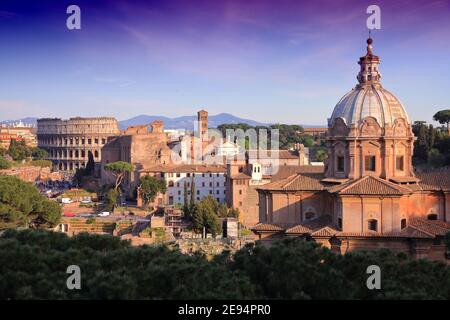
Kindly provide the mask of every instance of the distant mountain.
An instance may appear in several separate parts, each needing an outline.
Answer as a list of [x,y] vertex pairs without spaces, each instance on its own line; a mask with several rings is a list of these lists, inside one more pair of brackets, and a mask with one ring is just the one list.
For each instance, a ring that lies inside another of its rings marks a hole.
[[36,126],[38,118],[32,117],[28,117],[24,118],[15,120],[8,120],[0,121],[0,125],[8,125],[16,123],[21,121],[23,123],[27,125],[31,125]]
[[[150,124],[152,121],[159,120],[164,121],[164,128],[169,129],[181,129],[194,130],[194,123],[197,119],[197,116],[184,116],[172,118],[161,116],[140,115],[129,119],[118,122],[122,130],[130,126]],[[209,116],[209,128],[215,128],[221,124],[230,124],[245,123],[252,126],[264,126],[271,125],[268,123],[263,123],[248,119],[240,118],[228,113],[221,113],[219,114]],[[12,124],[21,121],[25,124],[31,124],[36,126],[38,117],[27,117],[21,119],[0,121],[0,125],[5,124]],[[323,125],[301,125],[305,128],[314,127],[327,127]]]
[[[159,120],[164,121],[164,128],[169,129],[181,129],[194,130],[194,123],[197,119],[197,116],[184,116],[172,118],[161,116],[140,115],[135,117],[125,120],[119,122],[121,129],[124,129],[130,126],[150,124],[152,121]],[[245,123],[252,126],[263,125],[268,125],[266,124],[251,120],[237,117],[227,113],[221,113],[216,115],[210,115],[208,119],[209,119],[209,128],[215,128],[219,125],[225,123],[230,124]]]

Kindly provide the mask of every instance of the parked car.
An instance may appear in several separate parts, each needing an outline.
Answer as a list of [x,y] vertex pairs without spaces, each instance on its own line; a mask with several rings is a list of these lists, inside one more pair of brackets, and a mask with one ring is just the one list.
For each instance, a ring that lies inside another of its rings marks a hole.
[[64,212],[63,216],[66,217],[75,217],[77,216],[73,213],[69,212]]
[[72,202],[74,201],[70,198],[61,198],[61,203],[66,204],[74,203]]
[[88,199],[85,199],[81,200],[81,203],[85,204],[89,204],[93,202],[92,201],[89,197]]
[[98,216],[103,217],[109,216],[110,214],[110,212],[104,211],[106,212],[102,212],[98,214]]

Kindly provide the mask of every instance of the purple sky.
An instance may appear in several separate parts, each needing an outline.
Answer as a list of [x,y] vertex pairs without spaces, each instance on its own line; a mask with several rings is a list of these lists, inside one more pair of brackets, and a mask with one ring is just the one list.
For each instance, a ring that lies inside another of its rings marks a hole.
[[[168,0],[164,1],[48,0],[33,1],[15,0],[0,0],[0,120],[34,116],[52,116],[56,117],[109,115],[124,119],[140,114],[173,116],[190,115],[203,107],[213,114],[224,112],[265,122],[274,122],[324,125],[338,100],[356,84],[357,60],[365,52],[367,5],[377,4],[381,7],[382,29],[373,33],[374,53],[381,57],[382,84],[402,101],[412,119],[431,121],[432,115],[441,108],[450,108],[450,1],[363,1],[282,1]],[[82,30],[70,31],[66,28],[66,7],[71,4],[80,5],[82,15]]]

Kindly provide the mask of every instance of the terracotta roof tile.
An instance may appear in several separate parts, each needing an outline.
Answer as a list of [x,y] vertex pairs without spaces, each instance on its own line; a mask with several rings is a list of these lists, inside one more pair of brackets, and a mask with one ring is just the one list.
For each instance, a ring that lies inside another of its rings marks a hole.
[[410,193],[411,191],[405,187],[401,186],[380,178],[372,176],[365,176],[359,179],[350,181],[341,185],[329,188],[329,192],[347,195],[402,195],[406,193]]
[[275,231],[276,232],[283,231],[285,230],[281,227],[273,224],[264,223],[260,223],[258,224],[257,224],[250,229],[253,231],[267,232],[271,232]]
[[297,173],[285,178],[262,186],[258,189],[264,190],[283,191],[318,191],[325,190],[327,185],[321,182],[323,177],[323,173]]
[[430,191],[450,191],[450,169],[446,169],[437,171],[430,172],[426,172],[416,173],[417,177],[421,180],[419,184],[423,190]]
[[408,224],[409,222],[409,226],[415,229],[433,236],[442,236],[449,232],[450,232],[450,224],[442,221],[426,220],[428,219],[418,218],[410,218]]
[[331,223],[331,216],[327,215],[323,215],[313,219],[305,221],[301,224],[297,225],[286,230],[287,235],[288,234],[301,234],[318,232],[323,229],[327,228],[331,229],[327,231],[333,230],[334,227],[330,225]]

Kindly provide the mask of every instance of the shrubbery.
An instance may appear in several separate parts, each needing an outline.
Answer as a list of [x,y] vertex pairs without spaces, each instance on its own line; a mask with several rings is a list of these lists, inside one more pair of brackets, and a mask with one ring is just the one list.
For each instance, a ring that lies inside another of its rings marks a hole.
[[[37,230],[7,231],[0,239],[0,299],[241,299],[450,299],[450,267],[443,263],[411,259],[406,255],[384,250],[366,252],[360,251],[341,256],[311,242],[289,239],[281,241],[268,248],[260,246],[247,246],[232,256],[225,252],[209,261],[202,255],[189,256],[163,246],[147,246],[133,247],[128,243],[111,236],[81,234],[70,238],[63,234]],[[66,290],[67,270],[68,265],[78,265],[83,273],[81,290]],[[368,265],[378,265],[381,269],[381,290],[368,290],[366,286],[368,276],[366,272]]]

